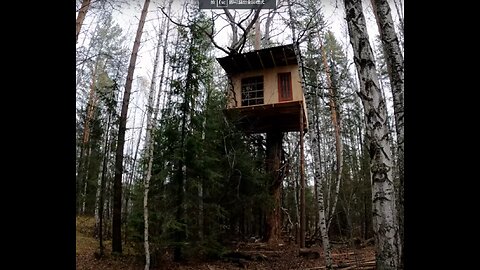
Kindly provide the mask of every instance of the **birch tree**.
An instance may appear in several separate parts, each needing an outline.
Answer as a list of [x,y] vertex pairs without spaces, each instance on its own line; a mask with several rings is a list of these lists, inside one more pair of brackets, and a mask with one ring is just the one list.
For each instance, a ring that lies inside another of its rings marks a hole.
[[369,42],[365,19],[362,9],[362,2],[358,0],[344,0],[346,18],[350,39],[354,54],[354,60],[360,84],[359,94],[363,104],[367,129],[366,136],[368,143],[368,150],[371,158],[370,167],[372,183],[373,221],[376,249],[376,269],[397,269],[398,263],[398,251],[396,245],[397,230],[395,212],[395,200],[392,170],[392,152],[388,140],[389,132],[387,126],[387,119],[386,104],[380,89],[373,57],[373,52]]
[[326,266],[327,269],[333,269],[330,244],[329,241],[327,222],[325,213],[324,190],[323,180],[321,174],[322,171],[321,166],[321,156],[319,144],[320,144],[320,131],[318,122],[319,100],[317,95],[314,95],[310,100],[310,105],[312,108],[309,112],[309,121],[310,123],[309,136],[313,154],[314,174],[314,180],[316,184],[316,189],[317,197],[319,226],[321,234],[323,247],[325,256]]
[[[306,220],[305,213],[305,182],[303,168],[302,166],[299,173],[300,175],[300,206],[299,204],[300,210],[300,221],[299,244],[300,248],[305,248],[305,218]],[[299,71],[302,88],[304,90],[305,83],[303,75],[302,64],[300,56],[300,51],[298,47],[298,37],[296,33],[296,29],[295,24],[293,20],[292,3],[290,0],[287,0],[287,4],[289,17],[289,25],[291,30],[292,36],[291,35],[294,46],[294,49],[298,64],[299,64]],[[302,147],[301,152],[303,153],[304,149],[303,142],[300,147]],[[303,130],[299,133],[301,133],[302,138],[300,138],[301,142],[303,139]],[[299,158],[303,159],[303,156]],[[302,125],[303,128],[303,122]]]
[[[165,64],[162,67],[162,77],[160,81],[160,86],[158,90],[157,101],[155,107],[154,106],[155,82],[158,70],[158,64],[161,53],[161,46],[163,39],[168,40],[168,33],[164,36],[165,28],[169,28],[168,20],[167,22],[165,18],[160,28],[160,32],[158,35],[158,40],[151,83],[147,107],[147,126],[145,142],[147,153],[148,162],[147,166],[147,170],[144,182],[144,230],[145,262],[145,270],[150,269],[150,260],[149,237],[149,219],[148,196],[152,174],[153,161],[154,141],[152,137],[154,133],[154,124],[156,121],[159,109],[160,103],[161,86],[163,79]],[[168,13],[170,14],[172,1],[169,1]],[[166,51],[165,46],[162,50]]]
[[[322,108],[325,108],[320,97],[323,96],[321,84],[319,80],[320,67],[322,63],[315,41],[321,35],[315,35],[307,34],[307,48],[304,56],[305,76],[306,93],[305,98],[307,103],[309,123],[308,138],[308,142],[310,146],[313,166],[312,166],[314,182],[315,202],[317,209],[318,224],[316,224],[320,232],[325,257],[326,269],[333,269],[330,244],[327,225],[326,208],[324,194],[326,178],[322,171],[322,167],[321,140],[322,133],[320,127],[320,119]],[[324,27],[323,19],[320,14],[317,22],[315,29],[320,32]],[[310,10],[316,10],[316,3],[310,1],[306,3]],[[306,29],[307,24],[299,24],[300,29]],[[319,38],[316,42],[323,42]]]
[[[395,127],[397,136],[397,160],[399,176],[399,201],[397,206],[398,210],[399,234],[399,242],[400,247],[399,252],[399,265],[403,270],[403,242],[404,234],[403,225],[404,187],[404,100],[404,62],[394,25],[389,4],[386,0],[371,0],[373,9],[376,19],[383,47],[386,60],[388,73],[390,80],[394,104]],[[400,24],[403,25],[403,20]]]
[[148,200],[148,195],[151,176],[153,161],[153,140],[151,139],[152,135],[153,125],[153,121],[155,118],[152,119],[154,98],[155,90],[155,79],[157,71],[158,60],[160,53],[160,47],[159,45],[161,41],[162,36],[163,35],[159,34],[159,40],[156,51],[156,56],[154,61],[154,65],[150,89],[148,98],[147,109],[147,126],[145,142],[146,148],[147,150],[148,162],[146,175],[144,181],[144,198],[143,202],[144,214],[144,237],[145,259],[145,270],[150,269],[150,259],[149,236],[149,223]]
[[399,36],[400,42],[402,46],[402,51],[403,53],[404,41],[404,23],[403,8],[403,4],[401,0],[398,1],[400,3],[397,3],[397,1],[398,0],[394,0],[395,10],[396,10],[399,22],[398,24],[399,32]]
[[[331,247],[330,249],[328,232],[329,224],[331,219],[327,216],[329,210],[328,203],[329,198],[325,199],[325,189],[329,190],[326,184],[326,177],[322,177],[321,158],[321,131],[319,127],[321,107],[320,102],[320,96],[323,96],[322,89],[329,89],[329,95],[332,122],[335,127],[335,137],[340,144],[336,142],[337,150],[341,150],[341,142],[337,109],[333,95],[334,92],[330,74],[330,69],[323,44],[325,42],[321,35],[324,30],[325,26],[320,8],[317,2],[309,1],[296,10],[292,9],[292,1],[287,0],[290,18],[290,23],[295,40],[302,38],[307,39],[307,50],[305,63],[300,62],[300,66],[304,68],[306,76],[302,80],[302,84],[306,92],[306,99],[309,109],[308,119],[310,128],[309,133],[310,144],[313,156],[313,168],[316,202],[318,209],[318,224],[321,234],[323,247],[325,254],[327,269],[332,269]],[[337,155],[337,170],[341,169],[341,165],[338,161],[343,159],[341,154]],[[320,53],[324,53],[321,57],[313,48],[320,43]],[[319,78],[325,78],[326,82],[326,86],[322,87]],[[339,181],[335,190],[338,195]],[[297,27],[299,33],[297,38],[295,31]],[[317,39],[317,44],[314,46],[314,39]],[[299,15],[294,17],[294,12]],[[323,69],[324,75],[320,74]],[[336,197],[332,196],[335,201]]]
[[140,42],[150,0],[145,0],[140,19],[131,55],[125,87],[122,104],[118,134],[115,162],[115,174],[113,186],[114,197],[113,202],[112,237],[112,253],[122,253],[121,221],[122,205],[122,187],[123,165],[123,153],[125,141],[125,137],[127,117],[133,78],[138,51],[140,46]]

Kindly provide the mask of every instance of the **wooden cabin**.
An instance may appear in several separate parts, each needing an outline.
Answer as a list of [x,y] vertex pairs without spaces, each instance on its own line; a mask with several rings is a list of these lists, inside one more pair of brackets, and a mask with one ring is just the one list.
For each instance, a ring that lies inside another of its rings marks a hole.
[[298,62],[292,44],[252,51],[242,54],[238,54],[217,59],[229,77],[230,86],[228,92],[228,104],[224,112],[230,120],[234,121],[243,131],[250,133],[261,133],[273,131],[289,132],[294,131],[300,131],[301,121],[305,131],[308,127],[307,112],[299,73]]

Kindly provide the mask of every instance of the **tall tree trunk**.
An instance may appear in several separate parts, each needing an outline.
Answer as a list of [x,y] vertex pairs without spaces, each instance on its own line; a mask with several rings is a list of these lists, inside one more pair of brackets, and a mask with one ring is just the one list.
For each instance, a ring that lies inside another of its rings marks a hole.
[[[362,183],[360,180],[361,178],[359,174],[358,153],[357,145],[356,145],[354,133],[354,129],[351,124],[350,124],[344,134],[346,135],[348,142],[349,148],[347,145],[347,153],[350,153],[349,158],[350,165],[349,182],[352,187],[349,193],[349,197],[344,202],[345,206],[343,211],[350,213],[346,216],[350,234],[350,238],[352,241],[356,232],[358,237],[362,237],[362,230],[355,229],[358,228],[357,223],[361,226],[360,221],[355,218],[356,216],[360,216],[362,211],[359,207],[359,203],[361,196],[357,189]],[[346,112],[346,123],[353,123],[356,120],[352,119],[351,111],[347,109]],[[349,216],[352,211],[354,216]],[[358,199],[354,201],[354,197]]]
[[[99,175],[97,181],[97,186],[95,200],[94,219],[95,219],[94,232],[93,234],[95,238],[99,236],[98,232],[100,219],[99,215],[100,205],[101,185],[101,180],[103,172],[103,167],[106,166],[102,160],[102,169],[99,173]],[[104,150],[104,159],[107,154],[107,150]],[[106,141],[109,138],[105,138]],[[108,129],[107,132],[108,134]]]
[[327,223],[327,231],[328,231],[332,220],[335,213],[340,187],[341,179],[343,168],[343,144],[341,136],[341,121],[340,114],[338,110],[338,103],[336,99],[336,90],[331,78],[330,68],[327,61],[327,57],[324,44],[321,47],[324,68],[326,73],[327,89],[328,87],[329,105],[331,114],[331,118],[334,129],[335,137],[336,163],[336,183],[335,192],[331,198],[332,207],[329,212]]
[[[99,172],[97,178],[96,192],[95,196],[94,215],[94,219],[95,221],[93,235],[96,239],[98,237],[99,217],[99,204],[101,192],[101,180],[103,172],[104,163],[102,158],[102,168]],[[108,155],[105,149],[104,151],[104,155]],[[105,138],[106,141],[109,138]],[[108,129],[106,132],[108,133]]]
[[397,152],[398,158],[397,160],[399,176],[399,184],[398,195],[399,201],[397,205],[398,213],[399,239],[399,268],[403,270],[403,255],[404,227],[403,217],[404,213],[404,127],[404,62],[399,43],[395,30],[390,7],[386,0],[371,0],[379,31],[382,42],[390,80],[394,105],[395,126],[397,137]]
[[300,107],[300,143],[300,158],[299,156],[300,162],[299,170],[300,180],[300,236],[300,248],[305,248],[305,235],[306,225],[305,202],[305,185],[304,162],[304,158],[305,160],[304,153],[304,117],[303,104]]
[[[298,172],[297,174],[298,167],[292,167],[288,166],[286,177],[287,185],[287,192],[284,196],[288,196],[289,192],[292,194],[293,198],[292,205],[291,209],[295,218],[294,220],[289,217],[290,226],[288,226],[289,242],[293,231],[293,236],[295,240],[295,243],[298,243],[298,231],[299,211],[297,200],[297,180]],[[286,148],[290,154],[288,160],[288,164],[297,164],[296,158],[297,156],[296,142],[296,138],[295,134],[291,133],[287,133],[287,139],[285,140],[287,144]],[[287,209],[281,211],[289,211],[288,207]]]
[[311,140],[312,149],[313,153],[314,171],[314,179],[317,190],[316,191],[317,197],[318,215],[319,225],[325,257],[327,269],[333,269],[333,264],[331,254],[331,250],[329,240],[327,225],[327,221],[325,213],[324,192],[323,180],[321,174],[322,170],[321,165],[321,159],[322,155],[320,151],[320,131],[318,119],[318,115],[320,114],[318,106],[318,98],[315,92],[315,96],[313,98],[313,110],[308,114],[310,119],[311,127],[309,130],[309,136]]
[[397,269],[398,263],[398,251],[396,245],[397,229],[395,215],[395,203],[394,186],[392,174],[392,158],[391,149],[388,141],[389,131],[386,124],[387,118],[385,101],[382,96],[379,86],[373,54],[369,41],[365,20],[362,9],[362,2],[358,0],[344,0],[346,17],[350,38],[350,42],[353,48],[355,64],[360,83],[360,95],[364,108],[370,159],[370,167],[372,183],[373,220],[376,248],[376,269]]
[[261,46],[260,40],[261,42],[261,36],[260,21],[257,19],[255,23],[255,37],[254,48],[255,50],[259,50]]
[[[169,78],[168,77],[168,72],[166,77],[165,75],[165,69],[168,56],[167,53],[168,52],[167,47],[169,39],[170,27],[170,22],[171,21],[166,18],[165,36],[163,45],[162,58],[162,65],[157,95],[155,109],[156,107],[154,119],[158,119],[162,89],[165,77]],[[171,6],[174,0],[170,0],[169,3],[168,12],[168,16],[170,16],[171,12]],[[163,101],[162,104],[166,104],[165,99],[167,95],[164,95]]]
[[282,151],[282,147],[283,133],[278,131],[267,132],[266,155],[266,170],[270,177],[269,192],[273,199],[273,205],[267,212],[265,232],[265,240],[269,243],[277,243],[280,241],[281,219],[281,191],[282,177],[279,171]]
[[[238,26],[240,24],[235,22],[235,18],[231,14],[228,9],[224,8],[224,11],[232,30],[232,42],[229,48],[230,54],[235,53],[241,53],[243,49],[249,33],[252,29],[257,21],[262,10],[260,5],[255,11],[252,19],[246,27]],[[238,40],[238,27],[240,27],[243,32]],[[242,22],[246,20],[246,18],[242,20]],[[253,13],[251,13],[247,16],[249,16]]]
[[[104,149],[103,157],[101,174],[99,178],[98,177],[95,205],[95,226],[94,235],[100,237],[100,230],[101,226],[100,224],[101,220],[100,216],[103,215],[103,205],[104,201],[104,197],[105,182],[105,178],[107,173],[108,165],[108,159],[109,155],[108,154],[110,150],[109,143],[111,120],[113,117],[111,113],[109,113],[107,119],[106,132],[105,137],[105,141],[103,151]],[[100,242],[101,253],[103,256],[103,246]]]
[[[91,50],[95,47],[90,44],[90,46],[87,46],[87,49],[85,53],[85,58],[82,62],[81,66],[76,68],[78,72],[76,79],[76,89],[78,89],[78,87],[81,81],[81,79],[85,69],[84,70],[85,65],[89,62],[87,60]],[[97,32],[99,27],[100,27],[100,23],[97,23],[97,24],[94,31],[95,34]],[[81,46],[85,46],[84,45],[86,38],[84,38],[82,42]],[[103,44],[102,42],[101,44]]]
[[[86,178],[84,182],[82,196],[81,195],[82,201],[81,213],[84,215],[86,211],[86,198],[87,194],[88,178],[88,172],[87,170],[86,177]],[[88,154],[87,157],[90,158],[91,151],[91,147],[89,146],[88,150]],[[89,158],[87,161],[86,168],[90,167],[89,166]]]
[[188,133],[187,129],[189,125],[188,122],[189,120],[187,116],[191,114],[192,107],[189,105],[192,100],[193,76],[194,63],[193,62],[193,51],[194,41],[192,36],[189,47],[187,66],[187,72],[185,80],[185,88],[181,110],[182,116],[181,120],[180,157],[178,160],[178,165],[176,175],[176,181],[178,185],[176,203],[177,207],[176,216],[176,220],[180,225],[181,228],[176,229],[174,235],[175,241],[177,244],[174,249],[174,261],[180,261],[184,259],[184,254],[182,246],[187,236],[185,215],[186,211],[185,198],[187,175],[186,176],[187,166],[185,159],[187,150],[185,146]]
[[[302,91],[305,91],[305,77],[303,71],[303,62],[301,56],[299,45],[297,39],[295,25],[293,22],[293,15],[291,7],[292,5],[290,0],[287,0],[289,17],[290,19],[290,26],[292,33],[292,37],[294,50],[295,54],[298,64],[298,68],[300,76],[300,80],[302,88]],[[300,247],[304,247],[305,243],[304,242],[304,236],[302,238],[302,232],[304,235],[304,231],[300,230]],[[300,213],[300,228],[305,228],[305,220]],[[306,206],[300,202],[301,203],[300,208],[301,208],[300,212],[305,211],[303,208]],[[302,105],[302,118],[303,116],[303,111],[304,107]],[[300,193],[304,192],[304,189],[300,189]],[[299,197],[305,196],[301,194]],[[305,96],[305,93],[302,94]],[[303,117],[302,120],[303,122]],[[302,128],[303,130],[303,125]],[[301,185],[302,187],[302,182]]]
[[[90,126],[93,118],[96,105],[98,98],[95,93],[96,87],[96,78],[98,66],[99,59],[97,59],[94,68],[92,76],[92,81],[90,85],[89,97],[87,103],[85,112],[86,114],[85,121],[83,126],[82,143],[80,151],[78,166],[77,171],[77,181],[79,196],[80,199],[78,207],[79,211],[83,214],[84,210],[83,207],[85,199],[82,190],[84,189],[86,182],[88,178],[88,163],[90,148],[89,144],[90,138]],[[86,150],[87,154],[84,154]]]
[[[314,174],[314,183],[313,190],[314,192],[313,197],[314,195],[313,200],[314,202],[318,202],[318,181],[316,181],[315,176]],[[316,234],[319,227],[319,215],[315,215],[314,220],[314,224],[315,234]],[[315,203],[314,206],[314,212],[317,213],[319,212],[319,207],[318,203]],[[315,170],[315,166],[316,166],[315,162],[315,157],[313,157],[312,166],[313,164],[313,170]],[[309,131],[309,135],[311,138],[312,134],[311,136]],[[313,144],[312,147],[313,149]]]
[[402,50],[404,46],[404,18],[402,10],[402,5],[401,1],[399,1],[398,5],[396,0],[393,0],[394,3],[398,18],[400,23],[399,22],[400,37],[403,39],[401,40],[402,46]]
[[358,124],[358,132],[357,134],[359,143],[360,157],[359,161],[360,163],[360,176],[363,186],[366,186],[362,192],[363,206],[363,212],[364,220],[363,224],[364,232],[363,230],[365,240],[370,238],[370,215],[368,215],[368,211],[370,203],[368,198],[368,194],[369,193],[365,192],[371,188],[371,176],[369,168],[367,163],[369,162],[368,157],[368,151],[365,146],[364,140],[362,134],[362,126]]
[[234,16],[232,16],[229,10],[225,8],[224,9],[223,9],[226,15],[229,21],[229,24],[231,28],[232,32],[232,41],[230,47],[233,48],[238,42],[238,30],[237,25],[236,25]]
[[[154,157],[154,141],[152,138],[155,130],[154,123],[155,123],[159,108],[160,93],[158,93],[157,98],[156,106],[154,107],[155,82],[158,69],[158,62],[160,58],[163,34],[165,21],[162,24],[161,30],[158,36],[158,40],[152,78],[148,100],[147,115],[147,126],[145,143],[147,151],[148,162],[147,169],[147,173],[144,182],[144,242],[146,263],[144,269],[148,270],[150,267],[149,233],[149,221],[148,198],[149,187],[152,174],[153,161]],[[169,12],[170,15],[170,9],[171,3],[170,1]],[[159,87],[159,92],[161,91],[161,87]],[[162,71],[162,78],[163,76],[163,69]]]
[[81,27],[86,16],[86,14],[89,8],[91,0],[83,0],[82,3],[81,7],[78,13],[76,21],[76,42],[78,41],[78,37],[80,32]]
[[[294,183],[294,193],[295,197],[294,199],[295,215],[296,219],[295,228],[295,242],[297,245],[300,241],[300,203],[299,189],[298,178],[295,176],[293,177]],[[294,175],[300,175],[298,173]]]
[[[138,155],[139,150],[140,146],[140,142],[142,141],[142,133],[143,129],[140,129],[137,140],[136,147],[133,146],[134,141],[132,137],[132,148],[134,148],[135,149],[135,153],[133,154],[132,165],[125,189],[125,204],[124,202],[125,209],[123,209],[122,214],[124,216],[124,220],[123,222],[124,224],[128,224],[128,207],[130,200],[131,194],[131,190],[135,174]],[[145,117],[145,113],[142,113],[142,116],[140,125],[142,128],[144,123]],[[124,243],[126,243],[128,238],[127,229],[124,233]],[[135,126],[135,118],[134,116],[134,121],[133,126]],[[135,112],[134,115],[136,114]]]
[[277,6],[276,4],[274,9],[269,11],[266,21],[265,26],[265,31],[262,42],[262,48],[267,48],[270,44],[270,30],[271,24],[275,15],[277,14],[277,12],[278,4]]
[[[154,76],[152,76],[152,85],[149,96],[148,100],[147,117],[147,129],[145,142],[147,150],[148,160],[147,174],[144,181],[144,198],[143,202],[144,218],[144,237],[145,261],[145,265],[144,269],[146,270],[150,269],[150,260],[149,237],[149,221],[148,200],[148,196],[150,185],[150,181],[152,173],[153,159],[153,140],[151,139],[153,132],[153,122],[151,118],[153,107],[154,85]],[[156,71],[157,63],[159,52],[159,48],[157,48],[157,56],[155,60],[154,69],[153,74],[156,75]]]
[[118,134],[115,164],[115,173],[113,187],[113,208],[112,231],[112,253],[122,253],[121,223],[122,193],[123,158],[123,154],[125,139],[127,116],[134,71],[144,25],[150,0],[145,0],[138,27],[130,60],[127,76],[122,104]]
[[98,188],[98,214],[96,211],[96,219],[98,217],[98,226],[96,226],[98,229],[100,256],[104,256],[103,233],[103,227],[104,205],[106,178],[107,170],[108,166],[109,138],[111,115],[108,115],[107,130],[105,137],[104,152],[103,156],[102,173],[100,179],[100,185]]

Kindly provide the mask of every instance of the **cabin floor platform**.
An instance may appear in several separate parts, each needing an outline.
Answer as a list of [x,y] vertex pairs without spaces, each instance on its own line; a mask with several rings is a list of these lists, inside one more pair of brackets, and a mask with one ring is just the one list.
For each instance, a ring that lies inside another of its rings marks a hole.
[[290,132],[295,131],[300,131],[300,116],[303,115],[303,127],[305,132],[308,127],[306,116],[304,112],[303,103],[302,101],[289,101],[279,103],[258,105],[243,107],[225,109],[224,113],[230,121],[231,121],[240,129],[247,133],[264,133],[272,131]]

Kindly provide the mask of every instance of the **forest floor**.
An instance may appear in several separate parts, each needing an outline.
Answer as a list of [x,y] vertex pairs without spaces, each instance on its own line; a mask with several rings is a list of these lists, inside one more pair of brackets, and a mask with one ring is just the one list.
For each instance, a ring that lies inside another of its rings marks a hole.
[[[307,249],[307,253],[300,255],[298,245],[292,244],[268,245],[264,243],[248,243],[240,242],[231,247],[231,251],[222,260],[176,263],[171,260],[171,256],[164,256],[167,258],[161,262],[159,267],[151,267],[151,269],[194,270],[192,269],[211,270],[249,269],[268,270],[273,269],[284,270],[299,269],[308,270],[325,269],[325,260],[322,248],[314,245]],[[76,244],[76,269],[85,270],[103,269],[108,270],[131,270],[144,269],[142,257],[135,254],[133,249],[125,247],[122,256],[111,256],[111,241],[105,241],[105,256],[99,260],[95,255],[98,250],[98,240],[92,237],[94,219],[83,217],[77,217]],[[332,252],[333,261],[335,269],[375,269],[375,261],[374,247],[361,245],[357,248],[351,248],[345,245],[334,245]]]

